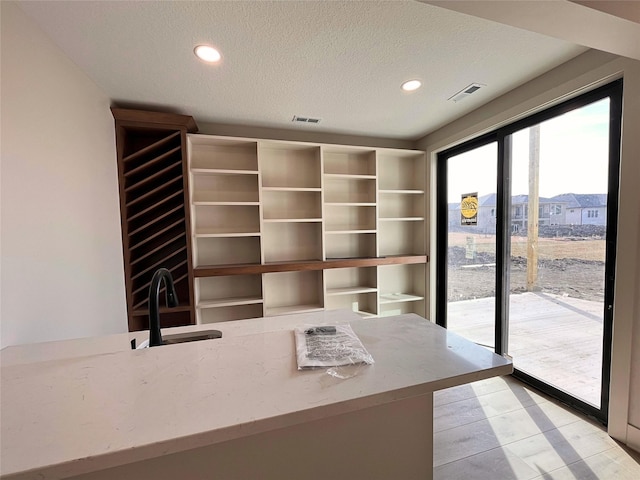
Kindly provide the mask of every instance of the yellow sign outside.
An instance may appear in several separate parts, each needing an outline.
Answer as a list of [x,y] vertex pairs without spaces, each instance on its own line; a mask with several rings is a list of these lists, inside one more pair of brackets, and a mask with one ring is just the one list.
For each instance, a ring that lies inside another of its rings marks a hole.
[[461,225],[469,226],[470,225],[477,225],[478,199],[478,193],[476,192],[462,195],[460,207],[461,215]]

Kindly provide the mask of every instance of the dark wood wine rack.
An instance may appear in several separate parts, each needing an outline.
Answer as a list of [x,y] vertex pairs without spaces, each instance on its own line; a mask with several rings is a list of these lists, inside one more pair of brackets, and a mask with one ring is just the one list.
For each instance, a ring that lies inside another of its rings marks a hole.
[[[161,309],[161,325],[165,327],[195,324],[194,281],[191,247],[186,136],[187,132],[197,132],[197,127],[192,117],[182,115],[113,108],[112,113],[115,119],[125,277],[129,331],[148,329],[148,296],[150,283],[153,273],[160,267],[168,268],[172,274],[180,303],[177,308]],[[161,306],[166,300],[161,297]]]

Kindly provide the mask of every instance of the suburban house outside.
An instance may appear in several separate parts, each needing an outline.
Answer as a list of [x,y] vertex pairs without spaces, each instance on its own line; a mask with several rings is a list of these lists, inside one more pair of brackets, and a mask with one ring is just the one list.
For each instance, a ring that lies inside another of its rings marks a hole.
[[[539,226],[567,225],[571,226],[580,225],[606,225],[607,194],[579,194],[567,193],[548,198],[544,197],[539,197]],[[450,230],[460,227],[461,231],[485,234],[495,234],[497,198],[495,193],[479,196],[478,201],[477,226],[461,226],[460,217],[460,203],[449,203],[449,210],[448,221]],[[527,229],[528,223],[528,195],[516,195],[511,197],[511,218],[512,232],[516,233]]]
[[563,194],[555,196],[552,200],[565,204],[566,215],[563,222],[557,224],[564,225],[606,225],[607,194]]

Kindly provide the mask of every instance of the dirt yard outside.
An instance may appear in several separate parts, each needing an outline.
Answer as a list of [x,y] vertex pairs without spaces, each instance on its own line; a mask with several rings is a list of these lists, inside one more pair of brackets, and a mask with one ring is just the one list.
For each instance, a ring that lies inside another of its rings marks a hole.
[[[604,302],[604,278],[605,240],[596,238],[557,237],[559,238],[539,238],[538,243],[538,281],[535,290],[558,295],[594,301]],[[449,235],[449,267],[448,300],[454,301],[495,296],[495,235],[455,233]],[[511,240],[511,253],[510,272],[512,293],[521,293],[526,291],[527,266],[527,237],[513,236]],[[468,241],[474,246],[468,248]]]

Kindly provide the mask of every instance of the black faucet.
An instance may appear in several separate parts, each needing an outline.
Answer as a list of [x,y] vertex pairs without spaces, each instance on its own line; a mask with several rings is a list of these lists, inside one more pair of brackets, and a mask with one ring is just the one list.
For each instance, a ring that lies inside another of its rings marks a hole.
[[149,328],[150,332],[149,343],[149,347],[159,346],[163,344],[160,326],[159,301],[160,287],[162,280],[164,280],[166,289],[166,299],[167,307],[178,307],[178,298],[175,289],[173,279],[170,272],[165,268],[160,268],[154,274],[151,281],[149,292]]

